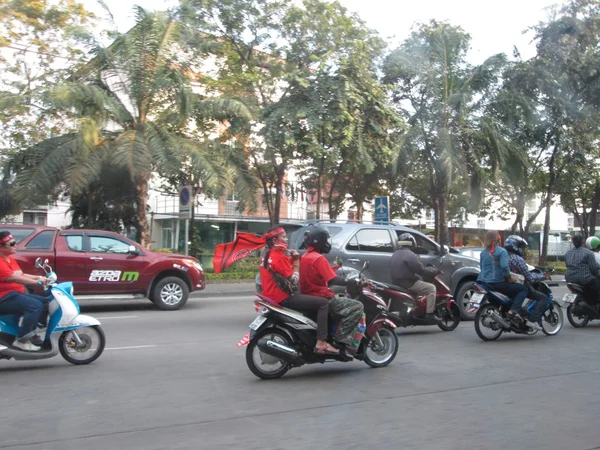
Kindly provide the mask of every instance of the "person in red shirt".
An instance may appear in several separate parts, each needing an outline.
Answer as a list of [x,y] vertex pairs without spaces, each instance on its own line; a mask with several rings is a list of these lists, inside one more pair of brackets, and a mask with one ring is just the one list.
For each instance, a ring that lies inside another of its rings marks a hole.
[[329,344],[326,339],[328,334],[327,324],[329,309],[329,299],[323,297],[304,295],[296,292],[299,278],[299,253],[292,249],[288,257],[288,240],[285,230],[281,227],[276,227],[265,235],[268,249],[263,258],[260,271],[263,292],[265,296],[287,308],[312,311],[317,310],[317,340],[314,351],[320,354],[339,354],[339,350]]
[[49,281],[46,277],[24,274],[12,256],[16,251],[16,242],[9,232],[4,231],[0,233],[0,315],[12,314],[23,315],[22,325],[12,346],[25,351],[37,351],[41,348],[30,341],[39,331],[37,327],[47,302],[46,298],[26,293],[24,285],[34,285],[39,282],[45,284]]
[[330,236],[329,231],[323,226],[314,227],[304,235],[304,241],[308,252],[301,257],[300,268],[300,290],[302,294],[317,296],[330,299],[329,314],[342,320],[334,339],[335,341],[348,347],[352,345],[354,332],[364,312],[364,305],[359,301],[347,298],[336,297],[330,286],[336,285],[347,286],[345,278],[338,277],[323,254],[329,253],[331,249]]

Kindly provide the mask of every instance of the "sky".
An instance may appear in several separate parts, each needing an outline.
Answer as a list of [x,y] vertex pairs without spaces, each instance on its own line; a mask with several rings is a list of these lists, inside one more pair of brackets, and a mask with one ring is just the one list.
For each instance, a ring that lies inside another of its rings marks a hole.
[[[468,56],[469,61],[474,64],[479,64],[492,55],[503,52],[510,56],[513,52],[513,45],[517,47],[523,58],[527,59],[535,55],[535,48],[532,42],[532,32],[522,34],[527,28],[547,19],[552,5],[563,3],[559,0],[505,0],[501,1],[479,0],[339,0],[341,4],[359,15],[369,27],[378,31],[382,37],[389,40],[393,49],[408,36],[413,25],[417,22],[427,22],[431,19],[448,22],[461,27],[472,36],[472,49]],[[177,0],[104,0],[114,16],[119,31],[127,31],[134,23],[133,6],[137,4],[148,10],[161,9],[176,4]],[[95,12],[103,13],[96,0],[82,0],[87,9]]]

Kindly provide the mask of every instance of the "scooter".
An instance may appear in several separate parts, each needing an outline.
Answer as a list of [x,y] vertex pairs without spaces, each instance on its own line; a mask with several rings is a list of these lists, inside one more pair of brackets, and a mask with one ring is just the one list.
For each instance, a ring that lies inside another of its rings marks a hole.
[[[398,351],[398,338],[394,331],[396,325],[390,320],[386,304],[376,293],[369,289],[369,280],[359,279],[353,284],[355,297],[364,304],[364,325],[359,325],[357,332],[361,337],[358,349],[352,356],[342,350],[339,355],[318,354],[313,351],[316,341],[317,324],[309,317],[295,310],[283,307],[261,294],[255,294],[261,299],[254,302],[257,308],[258,316],[250,325],[250,332],[238,343],[238,347],[247,345],[246,354],[246,362],[253,374],[262,379],[272,379],[282,377],[289,369],[307,364],[320,363],[331,361],[349,362],[355,359],[361,360],[372,367],[385,367],[393,361]],[[329,338],[334,334],[337,325],[333,324]],[[366,262],[362,270],[369,266]],[[357,278],[357,273],[351,277]]]
[[584,287],[574,283],[567,283],[567,287],[571,293],[564,294],[563,301],[567,307],[567,317],[571,325],[576,328],[581,328],[586,326],[591,320],[600,320],[600,305],[596,304],[591,304],[585,300]]
[[92,317],[80,314],[80,308],[73,294],[73,282],[67,282],[57,283],[57,276],[48,264],[48,259],[43,262],[39,257],[35,263],[35,267],[43,270],[50,281],[46,286],[45,293],[49,301],[48,307],[47,328],[40,330],[37,335],[42,342],[41,350],[31,352],[11,347],[19,330],[22,317],[15,315],[0,315],[0,359],[31,360],[47,359],[56,356],[59,352],[65,360],[76,365],[88,364],[96,360],[103,352],[105,345],[105,336],[99,321]]

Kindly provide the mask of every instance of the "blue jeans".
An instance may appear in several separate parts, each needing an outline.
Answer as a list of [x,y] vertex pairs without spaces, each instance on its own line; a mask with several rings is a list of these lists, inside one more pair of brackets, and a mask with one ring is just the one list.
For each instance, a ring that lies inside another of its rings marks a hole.
[[526,298],[528,293],[528,289],[525,285],[518,283],[501,282],[499,283],[486,283],[489,285],[495,290],[512,298],[513,302],[510,311],[517,313],[519,312]]
[[13,291],[0,298],[0,315],[12,314],[17,315],[23,315],[23,321],[20,329],[17,335],[18,340],[35,330],[39,322],[48,300],[44,297],[31,294],[23,294]]

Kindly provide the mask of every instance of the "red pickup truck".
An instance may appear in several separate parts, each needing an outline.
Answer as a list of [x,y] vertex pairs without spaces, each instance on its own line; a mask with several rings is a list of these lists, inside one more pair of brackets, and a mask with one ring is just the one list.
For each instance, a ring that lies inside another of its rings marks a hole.
[[57,274],[60,280],[73,282],[76,298],[148,298],[162,310],[177,310],[184,306],[188,299],[190,291],[205,289],[205,279],[202,267],[197,259],[181,255],[148,251],[136,243],[117,233],[95,230],[63,230],[42,226],[0,224],[0,231],[9,231],[17,242],[17,252],[15,258],[25,273],[36,274],[39,270],[34,267],[36,258],[48,259],[49,263]]

